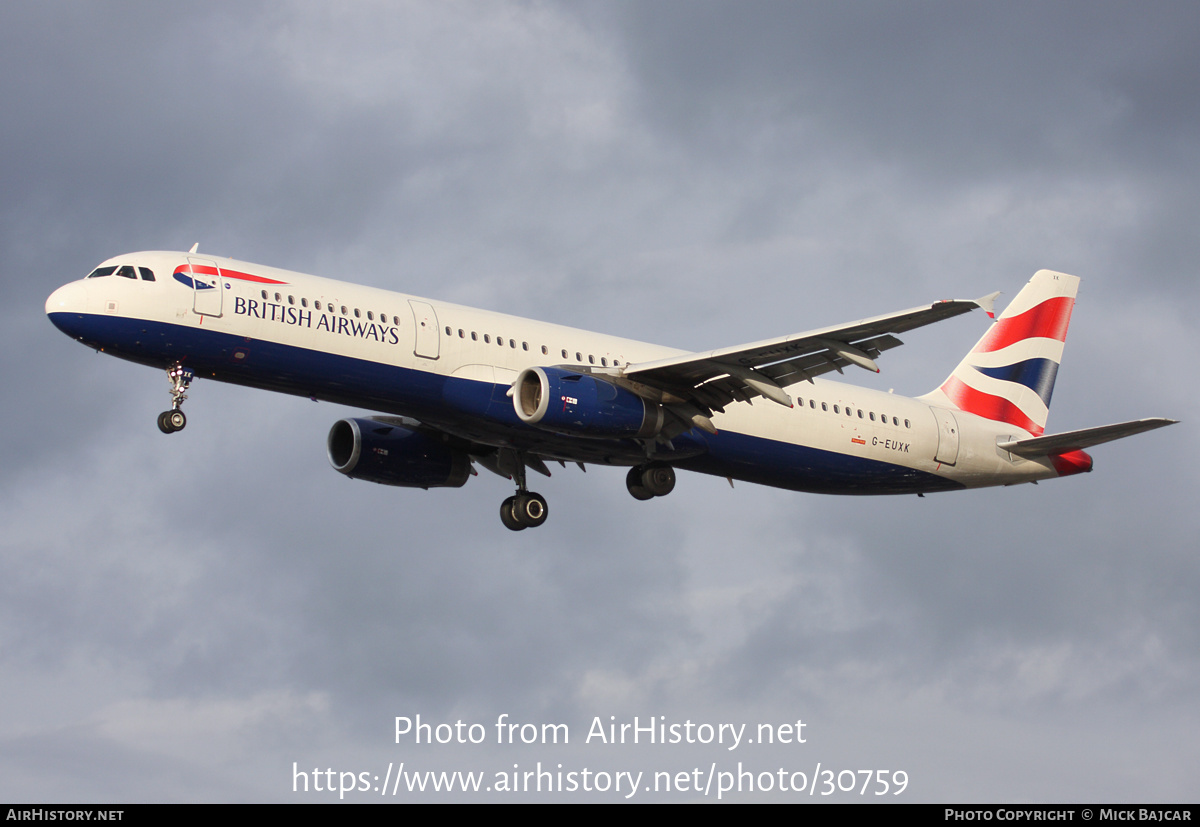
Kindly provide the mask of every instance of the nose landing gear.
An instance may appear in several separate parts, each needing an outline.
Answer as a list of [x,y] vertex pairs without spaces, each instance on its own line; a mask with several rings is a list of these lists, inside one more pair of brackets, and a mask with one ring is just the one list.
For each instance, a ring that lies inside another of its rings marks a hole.
[[186,417],[181,408],[182,404],[187,398],[186,392],[194,376],[194,372],[189,368],[183,367],[180,363],[176,363],[167,370],[168,379],[171,383],[172,409],[159,414],[157,421],[158,427],[163,433],[168,434],[181,430],[186,426]]

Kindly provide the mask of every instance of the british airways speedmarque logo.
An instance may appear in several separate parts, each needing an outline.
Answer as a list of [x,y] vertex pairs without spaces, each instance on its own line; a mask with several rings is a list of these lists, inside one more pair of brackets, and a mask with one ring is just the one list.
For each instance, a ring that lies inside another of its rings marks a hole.
[[185,264],[177,267],[173,274],[175,279],[186,286],[198,289],[210,289],[215,286],[201,281],[193,281],[192,275],[220,276],[224,278],[258,283],[282,285],[286,282],[257,275],[228,269],[219,270],[212,266],[197,264]]

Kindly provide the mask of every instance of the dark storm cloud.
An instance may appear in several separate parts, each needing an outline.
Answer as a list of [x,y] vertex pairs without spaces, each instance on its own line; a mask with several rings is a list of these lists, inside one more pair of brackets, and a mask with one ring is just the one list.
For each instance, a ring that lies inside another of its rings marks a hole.
[[1164,160],[1156,149],[1185,136],[1194,117],[1197,90],[1189,33],[1197,12],[1184,4],[1162,5],[1152,14],[1121,4],[1031,4],[985,7],[861,3],[846,11],[828,5],[762,2],[734,5],[695,3],[684,13],[666,4],[626,5],[616,17],[626,37],[626,50],[637,68],[646,117],[675,131],[717,142],[726,134],[740,150],[768,116],[796,129],[795,137],[826,151],[859,152],[908,165],[919,162],[924,176],[1028,174],[1048,164],[1056,171],[1089,170],[1095,163],[1154,165]]

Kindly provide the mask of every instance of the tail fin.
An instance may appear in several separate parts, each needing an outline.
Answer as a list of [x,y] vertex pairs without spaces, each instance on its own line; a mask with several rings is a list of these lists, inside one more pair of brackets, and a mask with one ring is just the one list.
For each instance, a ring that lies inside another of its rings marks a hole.
[[1054,384],[1079,283],[1079,277],[1041,269],[1018,294],[992,326],[940,387],[922,398],[932,404],[946,406],[1019,427],[1036,436],[1044,433]]

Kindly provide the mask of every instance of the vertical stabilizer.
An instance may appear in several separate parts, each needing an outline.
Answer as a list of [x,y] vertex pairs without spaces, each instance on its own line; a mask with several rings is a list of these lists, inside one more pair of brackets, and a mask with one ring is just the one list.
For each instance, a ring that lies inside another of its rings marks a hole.
[[1030,280],[966,357],[939,388],[921,399],[932,404],[956,409],[1021,428],[1038,437],[1044,432],[1054,384],[1079,283],[1079,277],[1041,269]]

